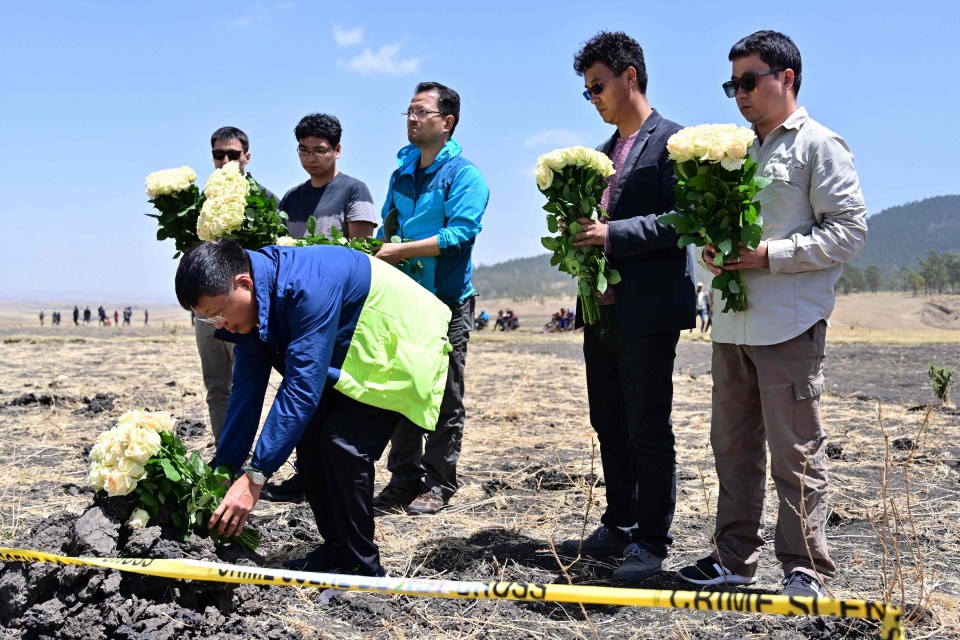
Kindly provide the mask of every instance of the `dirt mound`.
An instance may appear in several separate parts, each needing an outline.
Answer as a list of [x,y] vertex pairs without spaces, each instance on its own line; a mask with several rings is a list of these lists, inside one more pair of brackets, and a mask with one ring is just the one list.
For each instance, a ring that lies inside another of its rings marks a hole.
[[921,322],[927,325],[938,329],[953,330],[960,330],[960,301],[954,300],[950,298],[940,298],[933,300],[925,301],[922,307],[920,316]]

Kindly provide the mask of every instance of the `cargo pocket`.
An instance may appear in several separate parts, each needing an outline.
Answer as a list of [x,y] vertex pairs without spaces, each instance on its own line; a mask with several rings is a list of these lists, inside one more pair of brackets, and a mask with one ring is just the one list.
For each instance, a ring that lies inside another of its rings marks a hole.
[[793,424],[796,435],[805,440],[814,440],[824,437],[825,433],[821,425],[819,404],[824,385],[824,375],[820,373],[813,378],[793,383],[794,393],[794,417]]

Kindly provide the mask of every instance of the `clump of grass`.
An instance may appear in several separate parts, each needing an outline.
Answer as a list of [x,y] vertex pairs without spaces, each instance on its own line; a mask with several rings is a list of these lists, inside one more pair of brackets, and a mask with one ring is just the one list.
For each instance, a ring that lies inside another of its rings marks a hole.
[[954,380],[955,370],[952,368],[939,366],[931,362],[929,365],[929,375],[934,392],[943,406],[949,403],[949,392]]

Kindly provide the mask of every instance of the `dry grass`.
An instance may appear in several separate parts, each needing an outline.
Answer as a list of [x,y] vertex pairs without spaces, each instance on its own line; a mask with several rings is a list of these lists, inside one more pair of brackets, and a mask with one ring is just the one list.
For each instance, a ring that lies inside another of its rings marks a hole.
[[[470,344],[467,372],[468,424],[460,473],[465,484],[448,509],[433,517],[384,516],[378,519],[377,536],[385,566],[392,575],[530,581],[550,580],[607,585],[613,564],[584,559],[562,567],[551,546],[590,531],[601,513],[604,498],[593,432],[589,423],[579,334],[544,334],[529,327],[511,334],[476,332]],[[960,554],[959,418],[948,411],[915,412],[891,403],[878,408],[876,400],[826,395],[823,404],[824,420],[845,455],[831,464],[831,549],[840,573],[830,586],[836,597],[891,600],[923,607],[930,615],[917,621],[918,609],[908,615],[911,637],[955,637],[960,624],[960,586],[955,563]],[[205,419],[201,377],[191,330],[172,317],[162,325],[114,333],[87,327],[52,335],[24,325],[0,327],[5,366],[0,372],[0,401],[5,405],[23,393],[53,394],[69,401],[62,406],[2,406],[0,418],[0,543],[16,538],[26,520],[64,509],[79,513],[89,502],[89,495],[72,496],[63,486],[85,484],[84,448],[123,411],[137,407],[166,409],[183,419]],[[371,638],[486,637],[623,637],[692,638],[708,632],[763,638],[768,617],[700,612],[662,612],[632,619],[632,628],[623,627],[615,609],[558,607],[533,624],[530,615],[518,619],[514,604],[458,601],[454,604],[393,598],[404,613],[381,620]],[[707,551],[718,487],[709,444],[710,376],[677,375],[674,380],[679,482],[673,551],[664,568],[674,569]],[[339,625],[368,594],[339,595],[322,611],[329,624],[323,631],[307,621],[316,619],[319,593],[293,590],[286,610],[271,612],[295,634],[310,637],[350,637]],[[781,575],[770,549],[761,560],[759,589],[777,591]],[[267,557],[294,557],[312,544],[286,537],[263,551]],[[282,522],[305,507],[262,503],[256,510],[266,522]],[[116,410],[96,414],[76,413],[97,392],[116,394]],[[641,584],[650,588],[679,588],[667,575]],[[905,436],[918,444],[912,451],[894,449],[891,442]],[[923,337],[923,331],[899,333],[906,343]],[[705,337],[687,333],[679,348]],[[383,459],[377,468],[381,484],[387,471]],[[531,306],[520,313],[536,318]],[[203,448],[203,437],[190,444]]]

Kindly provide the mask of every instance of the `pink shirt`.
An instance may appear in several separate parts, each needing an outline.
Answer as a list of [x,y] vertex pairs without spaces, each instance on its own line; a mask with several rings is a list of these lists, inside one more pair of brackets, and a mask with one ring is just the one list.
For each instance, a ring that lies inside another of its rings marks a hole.
[[[621,170],[637,137],[637,132],[629,136],[618,138],[612,151],[610,157],[616,173],[608,179],[607,186],[602,195],[600,205],[606,212],[609,208],[611,195],[622,176]],[[615,303],[615,295],[612,287],[608,287],[607,291],[596,296],[599,305],[611,305]],[[602,219],[609,219],[609,215],[604,215]],[[605,245],[605,251],[609,248]]]

